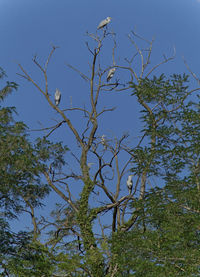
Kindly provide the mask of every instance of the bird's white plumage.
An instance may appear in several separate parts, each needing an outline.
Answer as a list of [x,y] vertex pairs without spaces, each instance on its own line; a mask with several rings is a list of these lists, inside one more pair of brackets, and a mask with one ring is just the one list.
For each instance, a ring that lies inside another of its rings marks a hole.
[[131,194],[133,185],[132,176],[134,175],[129,175],[127,181],[127,186],[129,193],[130,194]]
[[97,29],[100,29],[104,27],[111,21],[111,17],[107,17],[107,18],[101,21],[98,26]]
[[116,70],[116,68],[112,68],[108,71],[107,78],[107,82],[112,78]]
[[105,140],[105,135],[102,135],[101,139],[101,143],[104,147],[104,149],[107,149],[106,138]]
[[61,91],[60,93],[59,89],[56,88],[55,97],[55,102],[56,106],[58,106],[60,102],[61,96]]

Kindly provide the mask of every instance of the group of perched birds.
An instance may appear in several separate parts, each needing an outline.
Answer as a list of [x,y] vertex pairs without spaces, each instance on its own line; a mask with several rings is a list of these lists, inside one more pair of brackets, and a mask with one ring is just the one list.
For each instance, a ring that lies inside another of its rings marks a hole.
[[[97,28],[98,29],[102,29],[107,26],[108,22],[109,24],[112,18],[110,17],[108,17],[106,18],[100,22]],[[61,91],[60,93],[59,89],[56,88],[55,97],[54,95],[55,105],[57,106],[59,105],[61,98]],[[116,70],[116,69],[117,68],[113,67],[108,71],[107,78],[107,82],[109,82],[114,75],[114,74]]]
[[[107,18],[101,21],[98,26],[97,29],[101,29],[107,26],[107,24],[111,21],[111,17],[107,17]],[[127,182],[127,186],[129,193],[130,194],[131,194],[133,185],[133,183],[132,179],[133,175],[129,175],[126,184]],[[60,90],[56,88],[55,97],[55,105],[58,106],[60,102],[61,98],[61,94]],[[107,78],[107,82],[109,82],[114,75],[114,74],[117,68],[113,67],[108,71]],[[105,135],[103,135],[101,139],[101,142],[104,147],[105,150],[106,148],[106,144]]]
[[[97,28],[97,29],[101,29],[107,26],[107,24],[109,24],[112,18],[110,17],[108,17],[106,18],[100,22]],[[116,68],[114,67],[112,68],[108,71],[107,80],[107,82],[110,81],[111,78],[113,77],[116,70]]]
[[[61,98],[61,93],[59,89],[57,87],[54,95],[55,105],[58,106],[60,102]],[[111,21],[111,17],[107,17],[107,18],[101,21],[98,26],[97,29],[101,29],[107,26],[107,24]],[[132,179],[133,175],[129,175],[126,184],[127,182],[127,186],[129,193],[130,194],[131,194],[133,185],[133,183]],[[107,78],[107,82],[109,82],[114,75],[116,69],[117,68],[113,67],[108,71]],[[104,147],[105,151],[107,148],[105,136],[104,134],[101,138],[101,142]],[[88,166],[90,169],[93,163],[89,163]]]

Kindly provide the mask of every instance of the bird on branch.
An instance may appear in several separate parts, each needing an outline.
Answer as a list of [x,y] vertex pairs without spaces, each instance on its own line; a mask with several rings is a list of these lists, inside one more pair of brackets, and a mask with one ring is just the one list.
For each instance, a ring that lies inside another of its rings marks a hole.
[[113,76],[116,70],[116,68],[111,68],[108,72],[107,78],[107,82],[110,81],[110,80]]
[[132,179],[133,175],[129,175],[127,181],[127,186],[129,193],[130,194],[131,194],[133,185],[133,183]]
[[61,93],[56,87],[55,98],[55,105],[58,106],[60,102],[61,98]]
[[102,135],[101,139],[101,143],[104,147],[104,151],[105,150],[107,149],[107,145],[105,137],[107,136],[103,135]]
[[111,17],[107,17],[107,18],[101,21],[98,26],[97,29],[101,29],[105,27],[106,25],[107,27],[107,24],[111,21]]

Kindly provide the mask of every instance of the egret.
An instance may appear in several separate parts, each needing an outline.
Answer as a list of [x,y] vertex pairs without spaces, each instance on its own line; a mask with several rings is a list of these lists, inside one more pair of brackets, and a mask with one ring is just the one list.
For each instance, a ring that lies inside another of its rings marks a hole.
[[127,181],[127,186],[129,193],[130,194],[131,194],[133,185],[132,176],[134,175],[129,175]]
[[104,147],[105,151],[107,149],[106,138],[105,140],[105,135],[102,135],[101,139],[101,143]]
[[108,72],[107,78],[107,82],[110,81],[110,80],[113,76],[116,70],[116,68],[111,68]]
[[107,24],[111,21],[111,17],[107,17],[107,18],[101,21],[98,26],[97,29],[101,29],[105,27],[106,25],[107,27]]
[[58,106],[60,102],[61,98],[61,93],[56,87],[55,98],[55,105]]

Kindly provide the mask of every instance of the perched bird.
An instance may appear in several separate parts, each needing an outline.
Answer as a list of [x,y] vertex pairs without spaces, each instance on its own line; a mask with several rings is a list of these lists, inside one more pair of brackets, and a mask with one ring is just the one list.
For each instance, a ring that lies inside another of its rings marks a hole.
[[129,193],[130,194],[131,194],[133,185],[132,176],[134,175],[129,175],[127,181],[127,186]]
[[55,105],[58,106],[60,102],[61,98],[61,93],[56,87],[55,98]]
[[107,27],[107,24],[111,21],[111,17],[107,17],[107,18],[101,21],[98,26],[97,29],[101,29],[105,27],[106,25]]
[[111,68],[108,72],[107,78],[107,82],[110,81],[110,80],[113,76],[116,70],[116,68]]
[[105,140],[105,135],[102,135],[101,139],[101,143],[104,147],[105,151],[107,149],[106,138]]

